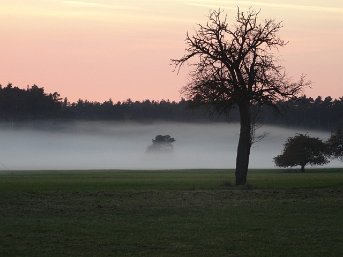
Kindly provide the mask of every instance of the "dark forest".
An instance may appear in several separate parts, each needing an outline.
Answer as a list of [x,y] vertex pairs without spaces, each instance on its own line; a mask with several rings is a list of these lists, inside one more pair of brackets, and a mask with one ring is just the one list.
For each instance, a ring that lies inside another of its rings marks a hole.
[[[155,121],[206,122],[222,121],[231,122],[235,122],[239,121],[238,110],[234,108],[228,112],[220,114],[215,113],[213,106],[205,105],[199,105],[195,102],[189,101],[183,99],[178,102],[166,100],[156,101],[145,100],[143,101],[134,101],[130,99],[120,102],[115,103],[110,99],[101,103],[81,99],[76,102],[69,102],[67,98],[61,98],[60,94],[56,92],[52,93],[45,93],[44,88],[36,85],[23,89],[9,84],[6,86],[0,86],[0,120],[14,122],[21,121],[44,120],[97,120],[130,121],[146,122]],[[342,126],[343,108],[343,96],[338,99],[334,99],[330,96],[323,98],[319,96],[315,99],[304,95],[290,100],[278,102],[276,109],[268,106],[259,107],[255,106],[255,112],[259,113],[258,118],[261,123],[265,124],[292,127],[309,127],[318,129],[331,130]]]

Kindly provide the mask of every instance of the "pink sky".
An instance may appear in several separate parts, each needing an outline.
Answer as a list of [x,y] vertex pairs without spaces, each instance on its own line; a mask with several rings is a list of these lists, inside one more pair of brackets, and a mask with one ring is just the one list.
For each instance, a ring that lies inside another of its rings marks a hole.
[[256,9],[261,9],[261,18],[274,18],[285,23],[281,34],[284,39],[290,41],[286,47],[280,50],[281,63],[286,67],[289,74],[296,80],[303,72],[313,82],[312,87],[304,92],[310,96],[331,96],[335,98],[343,96],[343,49],[343,0],[269,0],[247,1],[213,0],[56,0],[0,0],[0,33],[1,37],[0,58],[0,83],[5,86],[9,81],[23,88],[34,83],[44,87],[49,92],[56,91],[74,102],[77,98],[100,101],[111,99],[117,101],[129,98],[136,100],[151,99],[159,100],[163,99],[180,100],[179,89],[187,83],[187,72],[175,73],[170,65],[170,59],[181,57],[184,51],[184,40],[187,30],[192,34],[197,24],[206,22],[206,16],[210,9],[224,8],[232,18],[236,14],[237,5],[243,10],[251,6]]

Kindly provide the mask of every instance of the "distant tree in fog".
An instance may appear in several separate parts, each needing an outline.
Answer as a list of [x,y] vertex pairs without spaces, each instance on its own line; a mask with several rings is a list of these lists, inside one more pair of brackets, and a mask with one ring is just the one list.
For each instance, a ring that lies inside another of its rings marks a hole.
[[149,152],[169,152],[173,151],[173,147],[172,143],[176,140],[169,135],[158,135],[154,138],[156,139],[152,139],[152,145],[149,146],[147,150]]
[[284,149],[281,155],[276,156],[274,159],[275,164],[280,167],[289,167],[300,166],[303,173],[305,170],[305,166],[309,164],[312,165],[323,165],[328,163],[328,159],[326,155],[327,151],[326,145],[323,141],[318,138],[311,137],[305,134],[299,134],[294,137],[288,138],[284,146]]
[[333,132],[327,142],[328,152],[331,157],[341,159],[339,160],[343,161],[343,131],[342,129],[338,129],[334,132]]
[[217,111],[222,112],[230,109],[234,106],[238,107],[240,118],[240,132],[236,162],[236,185],[242,185],[246,183],[251,145],[253,141],[254,128],[252,112],[253,106],[269,105],[275,107],[278,101],[291,98],[298,94],[306,84],[303,77],[296,83],[291,83],[285,73],[284,68],[277,63],[276,50],[287,44],[279,37],[278,32],[282,28],[282,24],[271,19],[266,19],[262,22],[258,21],[259,12],[250,9],[246,12],[242,12],[238,9],[237,15],[234,23],[229,25],[226,15],[220,10],[210,12],[207,23],[203,25],[199,25],[197,31],[192,35],[187,34],[185,54],[179,59],[172,59],[176,69],[180,69],[185,64],[192,60],[190,64],[193,69],[191,73],[192,81],[183,88],[182,92],[186,98],[204,104],[211,104],[215,106]]

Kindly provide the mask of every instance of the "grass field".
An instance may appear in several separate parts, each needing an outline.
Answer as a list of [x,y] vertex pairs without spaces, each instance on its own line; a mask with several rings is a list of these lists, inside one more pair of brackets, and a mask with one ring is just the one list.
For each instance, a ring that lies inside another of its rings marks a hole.
[[339,257],[343,256],[343,169],[330,169],[328,170],[312,170],[303,174],[292,171],[268,170],[251,170],[249,174],[249,185],[245,187],[231,186],[234,182],[233,171],[219,170],[149,171],[32,171],[0,172],[0,256],[33,257],[75,256],[158,257],[170,256],[181,257],[232,257],[286,257]]

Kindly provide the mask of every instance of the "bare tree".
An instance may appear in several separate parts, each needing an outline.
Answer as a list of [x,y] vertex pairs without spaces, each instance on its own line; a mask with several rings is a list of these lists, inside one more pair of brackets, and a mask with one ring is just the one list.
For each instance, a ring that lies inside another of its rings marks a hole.
[[173,63],[178,70],[186,63],[190,64],[193,68],[190,74],[192,81],[182,89],[182,94],[187,98],[200,103],[213,104],[220,111],[230,109],[233,105],[238,106],[240,117],[240,136],[237,150],[236,167],[236,185],[242,185],[246,184],[252,138],[253,131],[251,109],[252,105],[270,105],[274,106],[277,101],[297,95],[306,84],[303,75],[298,83],[290,83],[282,66],[278,65],[275,53],[278,48],[285,46],[286,42],[279,38],[278,33],[282,26],[281,22],[277,22],[272,19],[267,19],[260,23],[258,21],[259,12],[250,9],[246,12],[242,12],[238,9],[235,23],[229,26],[227,17],[222,10],[210,11],[206,25],[199,25],[194,35],[186,34],[186,47],[184,56],[179,59],[172,59]]

